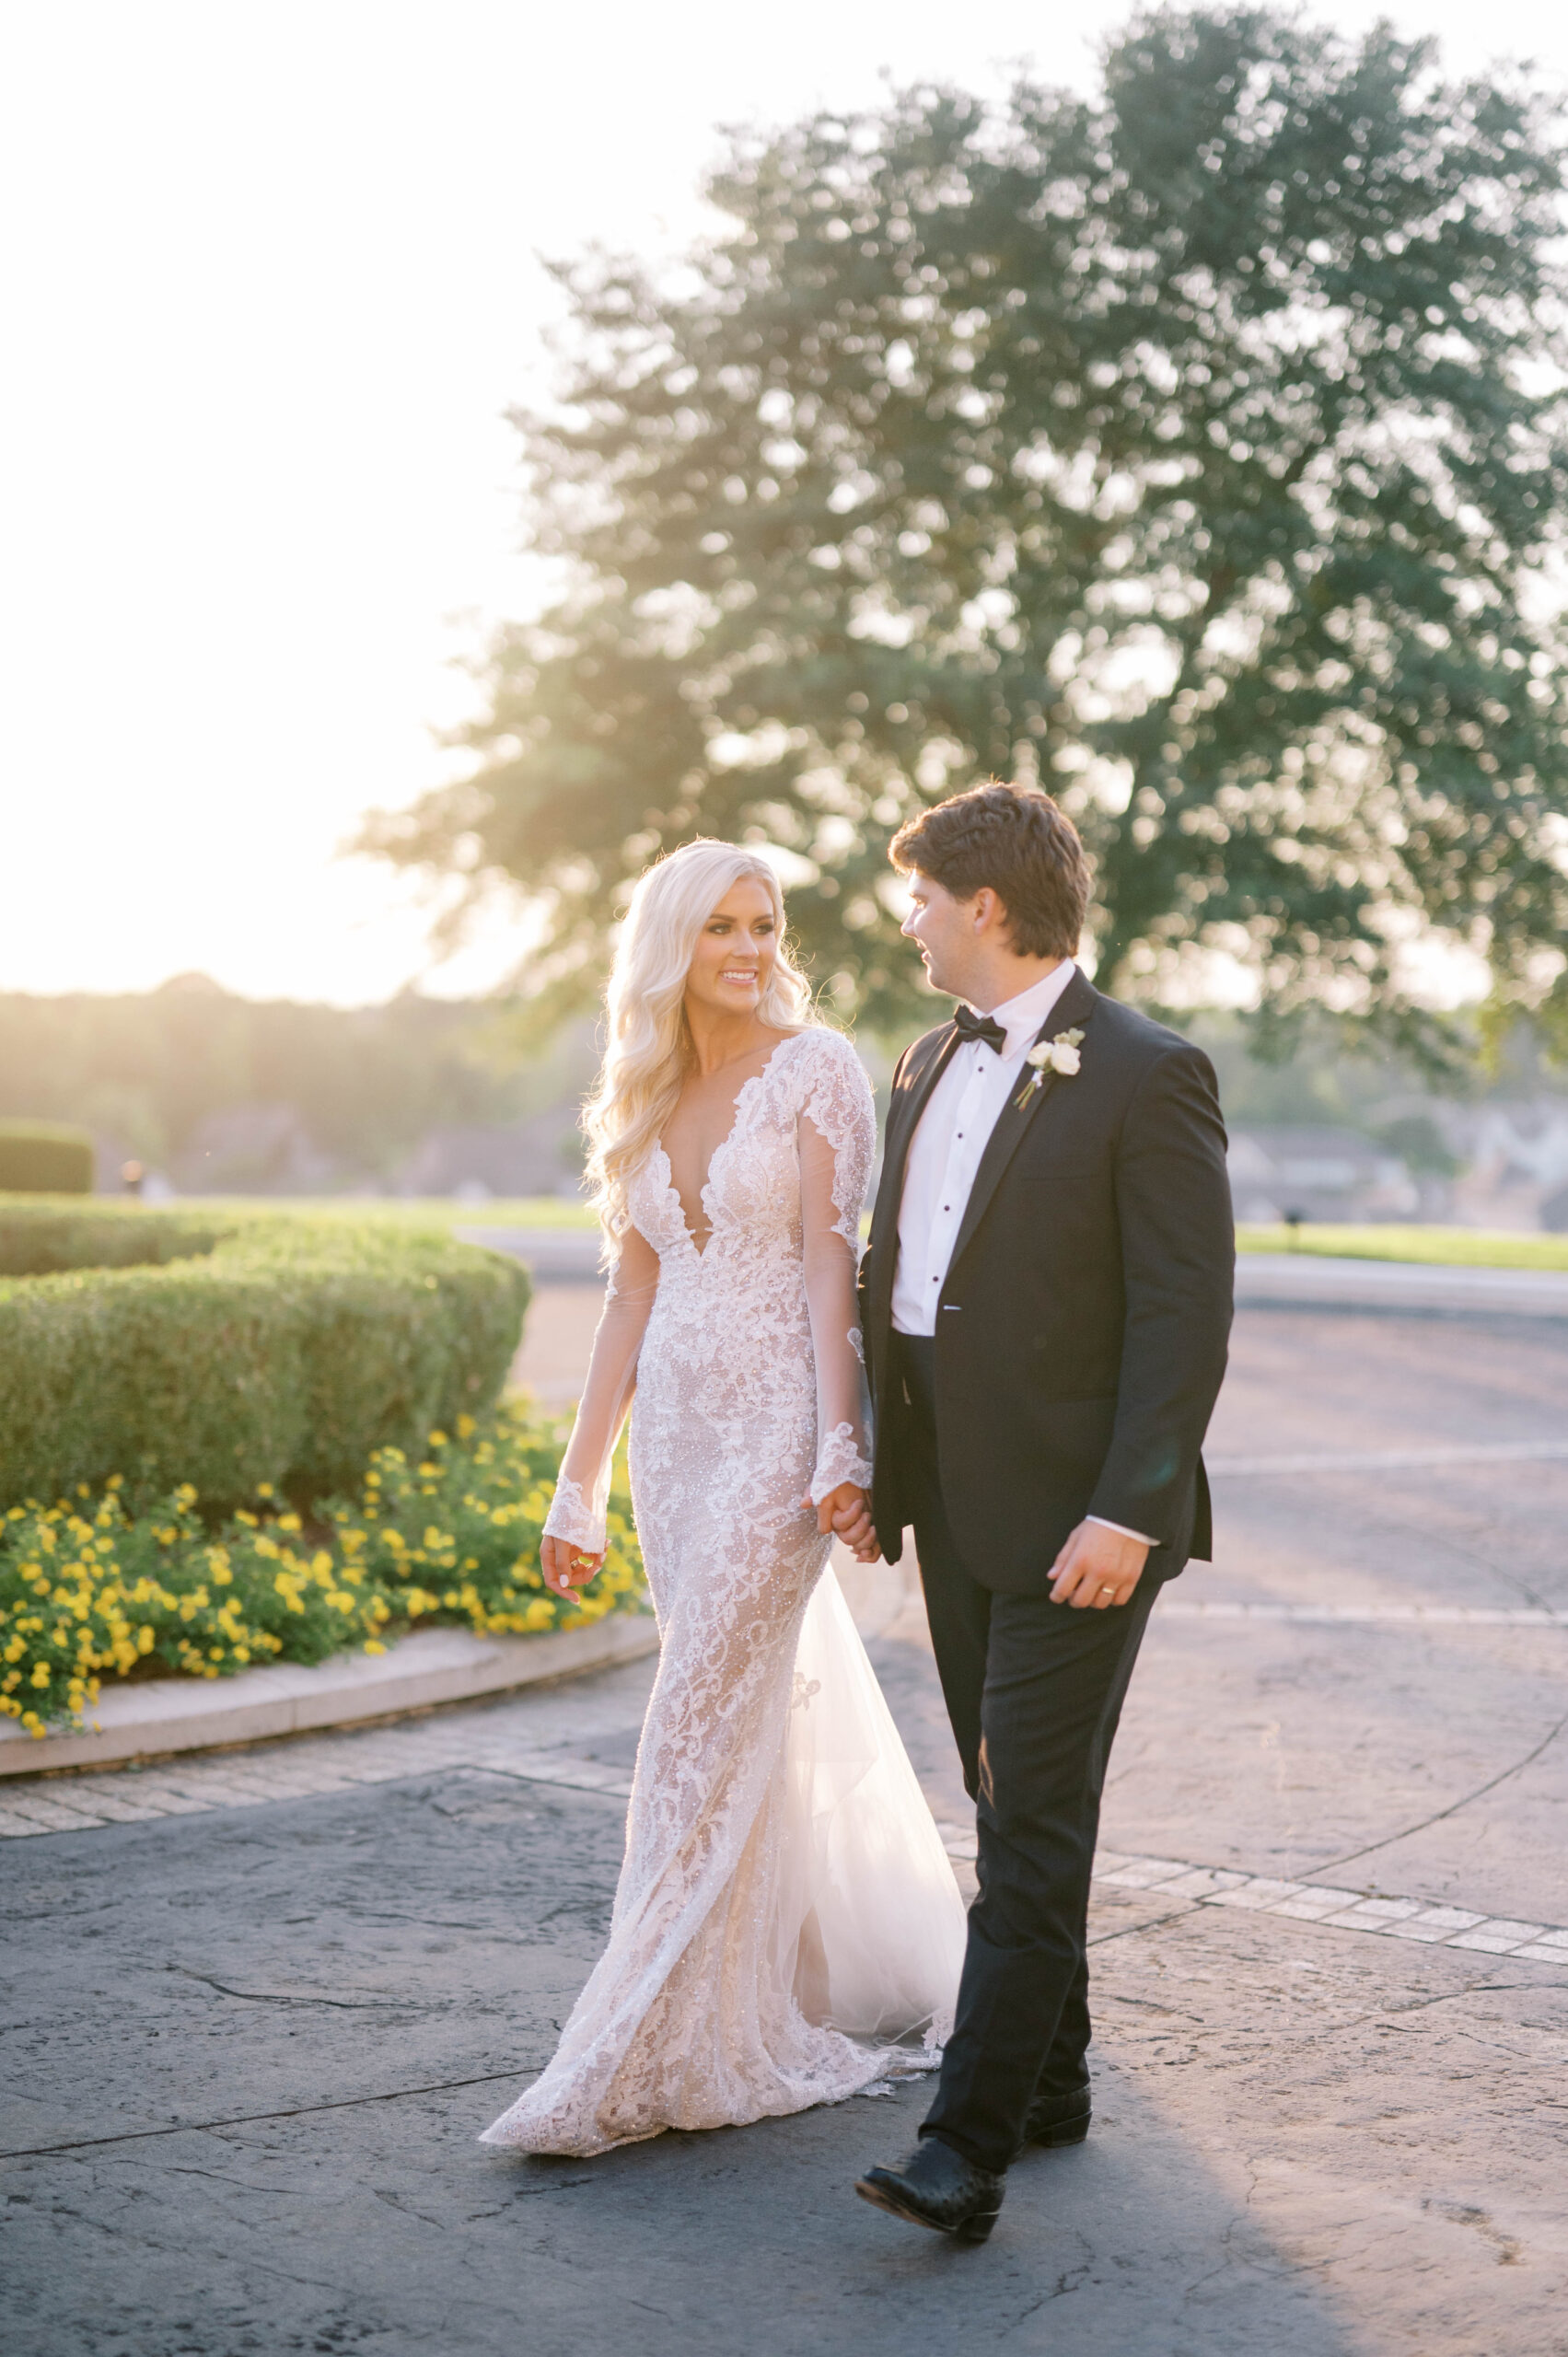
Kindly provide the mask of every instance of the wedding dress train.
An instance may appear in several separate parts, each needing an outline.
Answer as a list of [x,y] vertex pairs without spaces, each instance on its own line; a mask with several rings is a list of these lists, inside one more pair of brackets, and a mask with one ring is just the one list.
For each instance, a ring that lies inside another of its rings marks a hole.
[[[949,2030],[964,1945],[965,1918],[948,1861],[807,1507],[846,1480],[869,1484],[854,1290],[859,1220],[875,1141],[869,1086],[847,1041],[815,1027],[787,1037],[743,1087],[702,1192],[709,1237],[699,1249],[658,1147],[632,1182],[631,1218],[548,1528],[579,1547],[601,1548],[610,1453],[633,1382],[631,1466],[637,1526],[660,1629],[661,1656],[641,1739],[610,1940],[541,2077],[483,2133],[486,2143],[584,2156],[662,2131],[742,2123],[853,2095],[892,2067],[931,2059]],[[924,2053],[892,2041],[922,2034]]]

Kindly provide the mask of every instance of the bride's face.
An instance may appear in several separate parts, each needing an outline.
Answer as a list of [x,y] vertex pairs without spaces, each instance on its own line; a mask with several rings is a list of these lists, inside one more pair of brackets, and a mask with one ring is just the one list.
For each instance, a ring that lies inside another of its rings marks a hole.
[[777,955],[777,929],[772,899],[762,883],[745,877],[734,885],[712,911],[698,940],[686,984],[687,1002],[712,1013],[730,1016],[756,1013],[768,984]]

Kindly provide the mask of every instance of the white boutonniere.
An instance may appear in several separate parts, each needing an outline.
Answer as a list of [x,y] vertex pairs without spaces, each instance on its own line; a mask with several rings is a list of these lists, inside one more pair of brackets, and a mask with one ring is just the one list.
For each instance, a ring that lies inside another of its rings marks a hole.
[[1014,1102],[1016,1109],[1021,1110],[1042,1084],[1048,1073],[1054,1076],[1072,1077],[1081,1069],[1080,1047],[1085,1035],[1081,1028],[1073,1028],[1059,1034],[1048,1042],[1040,1042],[1027,1052],[1024,1062],[1030,1068],[1028,1076]]

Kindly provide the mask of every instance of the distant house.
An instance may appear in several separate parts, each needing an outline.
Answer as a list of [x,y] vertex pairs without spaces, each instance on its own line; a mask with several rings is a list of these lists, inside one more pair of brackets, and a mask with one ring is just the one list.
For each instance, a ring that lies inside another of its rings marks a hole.
[[1461,1111],[1458,1117],[1468,1169],[1460,1190],[1466,1216],[1482,1226],[1543,1228],[1560,1233],[1568,1230],[1568,1105],[1560,1097],[1544,1097],[1524,1101],[1493,1100]]
[[515,1124],[447,1126],[430,1131],[398,1172],[397,1192],[410,1196],[453,1196],[470,1201],[496,1198],[578,1194],[581,1148],[574,1122],[575,1107],[568,1105]]
[[341,1179],[338,1163],[316,1145],[296,1109],[289,1103],[252,1103],[208,1114],[199,1121],[173,1161],[173,1177],[182,1193],[307,1193],[328,1190]]
[[1248,1223],[1396,1221],[1419,1216],[1423,1200],[1404,1161],[1353,1131],[1328,1126],[1283,1125],[1244,1129],[1232,1134],[1228,1162],[1237,1218]]

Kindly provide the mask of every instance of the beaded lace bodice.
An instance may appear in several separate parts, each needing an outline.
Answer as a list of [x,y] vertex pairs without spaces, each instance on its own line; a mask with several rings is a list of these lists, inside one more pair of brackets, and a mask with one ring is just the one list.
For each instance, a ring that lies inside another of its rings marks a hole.
[[[870,1486],[854,1280],[860,1251],[858,1225],[875,1148],[875,1120],[868,1082],[855,1054],[840,1034],[816,1028],[784,1039],[763,1069],[741,1085],[729,1133],[712,1157],[702,1197],[710,1234],[701,1248],[690,1231],[662,1145],[656,1146],[629,1189],[633,1234],[612,1281],[612,1308],[598,1336],[589,1383],[545,1529],[581,1547],[602,1550],[610,1462],[624,1404],[645,1353],[673,1355],[698,1388],[703,1415],[749,1427],[759,1413],[773,1416],[794,1437],[808,1389],[819,1423],[808,1489],[815,1503],[844,1480]],[[656,1276],[648,1283],[648,1247],[656,1258]]]
[[871,1091],[854,1051],[838,1034],[814,1028],[785,1039],[738,1093],[731,1132],[712,1159],[702,1196],[710,1236],[698,1248],[659,1147],[630,1188],[632,1217],[547,1530],[598,1550],[610,1456],[633,1381],[630,1469],[637,1527],[660,1628],[661,1661],[642,1736],[610,1938],[543,2076],[485,2133],[488,2142],[586,2154],[670,2127],[728,2125],[842,2097],[887,2070],[889,2050],[856,2039],[947,2031],[962,1950],[963,1911],[938,1837],[826,1562],[830,1545],[810,1505],[843,1480],[870,1486],[854,1293],[859,1219],[875,1144]]

